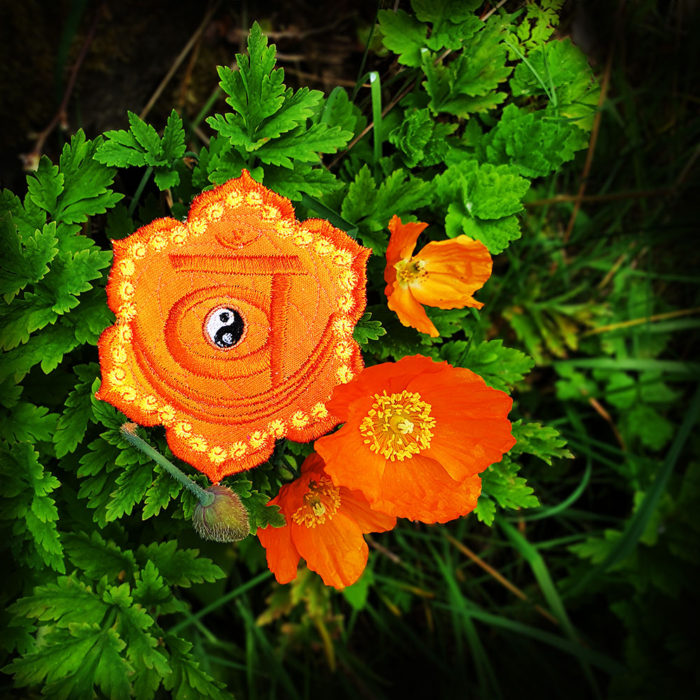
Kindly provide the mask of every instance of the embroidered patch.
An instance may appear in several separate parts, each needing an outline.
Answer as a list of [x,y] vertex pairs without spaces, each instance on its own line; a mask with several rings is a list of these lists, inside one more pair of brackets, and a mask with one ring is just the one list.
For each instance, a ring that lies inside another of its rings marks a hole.
[[324,220],[297,221],[290,201],[264,188],[244,170],[242,176],[195,198],[185,224],[169,218],[154,221],[123,240],[114,240],[114,260],[107,288],[109,306],[118,318],[102,335],[98,343],[103,383],[97,395],[143,426],[164,425],[171,451],[203,472],[216,484],[223,476],[259,465],[271,455],[275,439],[285,436],[303,442],[320,437],[339,422],[325,407],[335,385],[349,381],[363,366],[359,348],[351,334],[365,307],[366,261],[370,251]]

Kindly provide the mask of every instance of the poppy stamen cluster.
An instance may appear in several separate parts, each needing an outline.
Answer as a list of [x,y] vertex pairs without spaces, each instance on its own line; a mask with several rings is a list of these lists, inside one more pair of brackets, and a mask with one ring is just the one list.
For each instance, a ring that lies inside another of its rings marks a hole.
[[313,528],[333,518],[341,504],[340,492],[339,488],[334,486],[329,478],[323,477],[317,480],[309,479],[307,492],[303,497],[303,504],[293,513],[292,518],[294,522],[300,525]]
[[399,393],[374,395],[375,401],[358,428],[364,438],[364,442],[373,453],[383,455],[386,459],[403,461],[429,447],[433,436],[432,430],[435,426],[435,419],[430,415],[431,405],[422,400],[420,394],[404,390]]

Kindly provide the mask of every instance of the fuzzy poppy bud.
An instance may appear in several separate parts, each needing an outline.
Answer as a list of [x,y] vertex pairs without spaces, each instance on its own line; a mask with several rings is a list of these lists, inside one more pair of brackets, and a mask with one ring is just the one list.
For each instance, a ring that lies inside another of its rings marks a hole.
[[219,542],[230,542],[242,540],[250,533],[250,527],[248,513],[237,494],[227,487],[216,485],[207,489],[205,493],[213,495],[213,499],[209,505],[197,504],[192,520],[194,528],[202,538]]

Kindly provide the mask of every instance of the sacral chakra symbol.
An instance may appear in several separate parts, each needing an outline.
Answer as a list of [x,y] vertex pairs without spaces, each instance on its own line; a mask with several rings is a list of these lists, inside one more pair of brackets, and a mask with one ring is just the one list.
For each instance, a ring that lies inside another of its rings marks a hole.
[[114,242],[114,261],[107,288],[108,302],[118,319],[98,340],[103,383],[97,395],[143,426],[164,425],[171,451],[203,472],[215,483],[224,476],[258,465],[270,456],[275,440],[285,436],[298,441],[314,440],[339,422],[325,407],[335,385],[349,381],[362,367],[361,353],[351,334],[365,307],[365,266],[369,251],[323,219],[297,221],[290,201],[264,188],[244,170],[242,176],[195,198],[186,223],[167,218],[154,221],[123,240]]

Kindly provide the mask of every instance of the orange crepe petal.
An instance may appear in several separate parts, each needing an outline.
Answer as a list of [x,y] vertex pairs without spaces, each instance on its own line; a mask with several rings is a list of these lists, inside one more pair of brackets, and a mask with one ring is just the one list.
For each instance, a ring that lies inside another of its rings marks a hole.
[[375,508],[397,516],[428,523],[445,522],[467,514],[475,508],[481,489],[480,477],[470,477],[459,482],[452,479],[438,462],[418,454],[410,460],[387,462],[382,481],[382,489],[383,497],[372,504]]
[[107,287],[108,303],[118,320],[101,335],[98,345],[103,384],[96,396],[114,405],[132,420],[146,426],[163,425],[172,451],[216,482],[226,475],[256,466],[268,458],[278,438],[311,441],[339,423],[326,406],[335,386],[352,378],[363,366],[360,350],[351,333],[365,306],[365,267],[369,251],[324,220],[297,221],[290,201],[259,184],[244,170],[242,176],[195,197],[186,223],[167,218],[155,220],[127,238],[114,242],[114,260]]
[[394,215],[390,221],[388,227],[391,233],[386,255],[388,267],[392,267],[400,260],[407,259],[411,257],[420,233],[427,228],[428,224],[421,222],[410,222],[403,224],[398,216]]
[[381,479],[385,465],[385,461],[382,457],[371,452],[365,444],[356,424],[347,423],[341,429],[316,441],[313,447],[323,459],[325,463],[325,470],[336,485],[341,485],[353,490],[359,490],[370,500],[378,498]]
[[438,337],[439,333],[434,325],[427,315],[423,307],[416,300],[410,287],[404,287],[395,282],[392,292],[388,295],[388,307],[396,313],[401,323],[405,326],[414,328],[421,332],[428,334],[432,337]]
[[408,390],[420,393],[431,405],[431,413],[436,422],[431,443],[421,454],[436,460],[443,466],[453,479],[460,480],[481,472],[500,459],[515,443],[507,417],[512,405],[512,399],[505,393],[488,387],[481,377],[463,368],[453,368],[442,362],[446,370],[428,378],[418,377],[408,385]]
[[492,270],[492,258],[484,245],[465,236],[460,236],[455,239],[428,243],[412,260],[424,262],[423,270],[425,274],[411,283],[410,288],[414,297],[419,303],[440,308],[459,308],[466,306],[481,308],[483,304],[473,299],[474,292],[482,287],[489,278]]
[[278,583],[288,583],[296,577],[300,556],[292,542],[290,528],[286,526],[278,528],[269,527],[258,529],[257,535],[262,545],[265,549],[268,567],[275,576]]
[[305,527],[292,522],[291,527],[292,541],[302,557],[306,560],[307,566],[321,576],[325,584],[340,589],[352,584],[360,577],[367,563],[368,549],[359,527],[350,517],[339,511],[327,522],[312,528]]
[[357,523],[363,533],[376,532],[382,532],[390,530],[396,525],[396,518],[385,513],[372,509],[369,503],[363,494],[359,491],[352,491],[346,488],[341,488],[342,510]]

